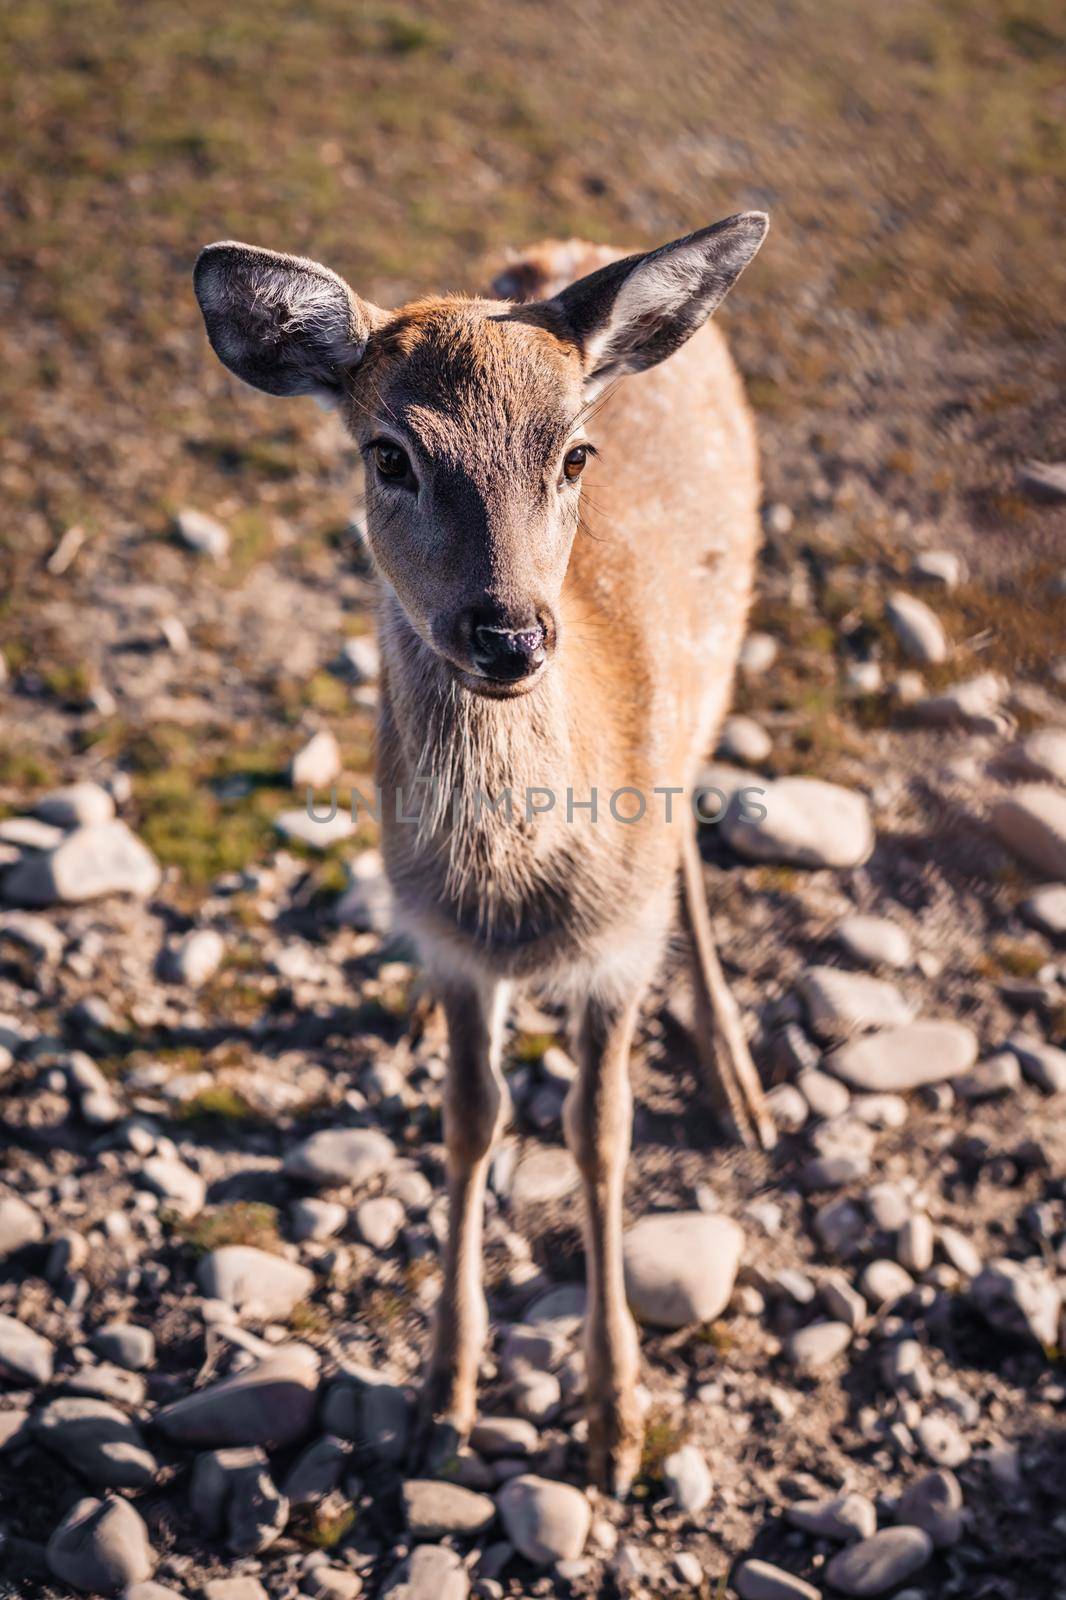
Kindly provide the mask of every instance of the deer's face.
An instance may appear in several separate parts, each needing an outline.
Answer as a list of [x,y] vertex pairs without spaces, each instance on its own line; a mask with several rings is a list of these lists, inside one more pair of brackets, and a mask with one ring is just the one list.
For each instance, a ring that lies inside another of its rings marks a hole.
[[523,693],[546,671],[557,642],[559,600],[578,523],[582,471],[593,450],[581,427],[585,401],[582,364],[575,347],[506,304],[435,300],[398,313],[372,343],[353,390],[347,420],[364,456],[367,486],[367,533],[376,563],[420,638],[475,692],[499,697]]

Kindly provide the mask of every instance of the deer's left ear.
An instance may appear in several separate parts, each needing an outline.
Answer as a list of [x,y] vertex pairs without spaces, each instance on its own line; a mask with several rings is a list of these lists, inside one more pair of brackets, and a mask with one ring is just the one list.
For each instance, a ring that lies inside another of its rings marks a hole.
[[644,370],[668,357],[709,318],[760,246],[770,224],[766,213],[752,211],[732,217],[650,253],[611,263],[566,288],[546,305],[560,315],[568,332],[583,352],[587,382],[595,389],[621,374]]
[[358,298],[340,276],[316,262],[228,240],[202,249],[194,270],[194,288],[212,346],[224,365],[245,382],[274,395],[311,395],[328,402],[340,397],[346,374],[360,362],[372,329],[386,314]]

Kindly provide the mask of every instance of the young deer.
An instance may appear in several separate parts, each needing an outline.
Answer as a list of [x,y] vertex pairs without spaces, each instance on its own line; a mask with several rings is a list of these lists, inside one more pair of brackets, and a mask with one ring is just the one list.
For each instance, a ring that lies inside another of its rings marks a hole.
[[531,981],[573,1001],[578,1077],[565,1105],[565,1134],[581,1173],[586,1209],[588,1417],[591,1470],[602,1486],[624,1494],[639,1464],[638,1345],[622,1279],[622,1195],[632,1116],[627,1063],[639,1006],[668,942],[679,875],[696,979],[697,1018],[718,1107],[741,1139],[769,1145],[774,1139],[736,1010],[714,953],[689,794],[726,705],[747,612],[757,538],[758,473],[752,420],[724,341],[707,320],[762,243],[768,219],[756,212],[735,216],[648,254],[625,257],[573,243],[545,245],[510,266],[493,287],[502,298],[430,297],[388,313],[358,298],[338,276],[316,263],[231,242],[209,245],[197,260],[194,285],[214,351],[239,378],[274,395],[314,394],[336,405],[366,459],[368,539],[380,580],[381,685],[378,753],[384,853],[401,924],[414,936],[443,1002],[451,1046],[445,1105],[450,1232],[423,1413],[422,1447],[432,1464],[465,1438],[475,1418],[477,1369],[488,1328],[480,1265],[483,1200],[491,1149],[507,1112],[500,1043],[513,987]]

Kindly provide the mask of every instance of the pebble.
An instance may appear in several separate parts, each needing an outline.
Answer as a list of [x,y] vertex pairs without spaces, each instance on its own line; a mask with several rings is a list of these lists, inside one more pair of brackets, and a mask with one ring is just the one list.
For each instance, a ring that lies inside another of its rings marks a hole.
[[248,1555],[260,1553],[274,1543],[284,1531],[289,1515],[289,1503],[277,1488],[271,1476],[266,1456],[261,1449],[244,1447],[217,1450],[199,1455],[194,1464],[189,1487],[190,1508],[198,1524],[214,1533],[224,1532],[227,1548],[235,1554]]
[[734,1585],[741,1600],[820,1600],[820,1592],[811,1584],[763,1560],[752,1559],[743,1562],[737,1570],[734,1579]]
[[1023,1074],[1046,1094],[1066,1093],[1066,1051],[1037,1038],[1020,1033],[1014,1033],[1008,1038],[1007,1047],[1018,1058]]
[[920,1421],[917,1430],[917,1438],[923,1452],[934,1466],[951,1469],[962,1465],[970,1458],[971,1449],[957,1427],[949,1418],[936,1414],[931,1414]]
[[703,1582],[703,1569],[698,1559],[692,1552],[682,1551],[675,1553],[673,1559],[673,1565],[676,1576],[687,1588],[698,1591]]
[[112,1323],[103,1325],[93,1333],[90,1343],[95,1352],[104,1360],[113,1362],[120,1367],[133,1372],[145,1371],[155,1363],[155,1341],[152,1332],[146,1328],[129,1324]]
[[81,1592],[114,1595],[150,1578],[155,1562],[146,1527],[138,1512],[125,1499],[109,1498],[102,1500],[87,1497],[77,1501],[57,1527],[48,1542],[45,1554],[49,1569],[56,1578]]
[[808,969],[801,979],[799,985],[813,1032],[824,1042],[847,1038],[853,1034],[908,1023],[914,1010],[893,984],[868,975],[830,967],[821,966]]
[[149,850],[120,819],[77,829],[67,834],[54,849],[26,855],[3,877],[3,895],[10,903],[30,905],[74,904],[117,893],[144,899],[153,895],[161,880],[161,870]]
[[1060,941],[1066,939],[1066,884],[1056,883],[1045,885],[1036,890],[1020,907],[1021,913],[1030,924],[1051,938]]
[[832,1558],[824,1572],[828,1583],[849,1597],[871,1597],[883,1595],[899,1585],[928,1562],[932,1554],[932,1541],[924,1530],[909,1525],[884,1529],[859,1543],[847,1547]]
[[864,1199],[876,1227],[886,1233],[897,1233],[906,1223],[910,1214],[910,1206],[907,1196],[898,1184],[890,1182],[882,1182],[874,1185],[866,1192]]
[[230,539],[228,531],[218,520],[194,509],[187,508],[179,511],[174,521],[179,539],[191,550],[218,562],[224,561],[229,551]]
[[779,1084],[766,1093],[765,1104],[777,1128],[787,1132],[795,1132],[802,1128],[808,1119],[809,1107],[806,1099],[798,1087],[788,1084]]
[[376,682],[380,674],[380,653],[375,639],[369,635],[359,635],[345,641],[340,653],[340,666],[355,682],[364,684]]
[[813,1223],[815,1233],[827,1251],[846,1258],[866,1232],[865,1218],[859,1207],[849,1198],[841,1197],[826,1202],[815,1212]]
[[1045,463],[1033,460],[1024,463],[1018,468],[1017,477],[1020,486],[1039,499],[1057,500],[1066,498],[1066,463]]
[[257,1578],[248,1574],[242,1576],[210,1579],[203,1585],[203,1600],[268,1600],[267,1592]]
[[868,1314],[868,1307],[863,1297],[842,1275],[835,1273],[825,1279],[820,1287],[822,1301],[832,1320],[844,1323],[853,1329],[858,1329],[865,1321]]
[[974,1102],[991,1099],[1014,1092],[1021,1086],[1021,1074],[1017,1058],[1011,1053],[1003,1051],[978,1061],[971,1071],[954,1080],[953,1086],[956,1094],[963,1100]]
[[54,965],[62,956],[66,942],[63,933],[44,917],[28,913],[11,912],[0,915],[0,937],[15,944],[45,965]]
[[202,987],[217,971],[225,955],[225,943],[221,934],[213,928],[192,929],[178,943],[170,953],[168,964],[170,975],[178,982],[194,988]]
[[292,1506],[315,1504],[336,1489],[351,1462],[351,1447],[347,1442],[328,1433],[305,1448],[291,1465],[282,1485],[282,1491]]
[[836,939],[853,959],[867,965],[902,969],[910,966],[913,960],[913,947],[910,937],[904,929],[888,919],[880,916],[855,914],[844,919],[837,926]]
[[525,1148],[511,1178],[509,1197],[515,1207],[546,1204],[562,1198],[574,1191],[579,1183],[578,1169],[568,1149],[556,1146],[541,1145]]
[[843,1083],[816,1068],[810,1068],[801,1073],[796,1080],[796,1087],[814,1115],[826,1119],[839,1118],[847,1113],[851,1102],[850,1093]]
[[695,1515],[709,1504],[713,1490],[712,1478],[705,1456],[695,1446],[687,1444],[665,1458],[661,1475],[672,1500],[680,1510],[690,1515]]
[[507,1457],[527,1457],[536,1453],[539,1447],[539,1437],[535,1428],[526,1419],[502,1417],[482,1418],[474,1427],[470,1436],[471,1447],[479,1454],[487,1459],[494,1460]]
[[940,1249],[952,1266],[964,1277],[973,1278],[980,1272],[982,1263],[980,1254],[966,1235],[954,1227],[942,1226],[937,1231],[937,1243]]
[[735,1281],[743,1245],[743,1231],[728,1217],[687,1212],[647,1215],[625,1233],[624,1262],[627,1298],[638,1320],[653,1327],[674,1328],[715,1320],[727,1306]]
[[156,1154],[144,1160],[139,1169],[139,1176],[149,1189],[167,1202],[168,1206],[187,1219],[195,1217],[202,1210],[206,1200],[206,1185],[202,1177],[178,1159]]
[[772,740],[763,727],[751,717],[737,714],[725,718],[719,737],[717,753],[723,759],[757,766],[769,758],[772,748]]
[[748,677],[759,677],[772,666],[778,655],[778,645],[776,639],[768,633],[759,631],[750,631],[744,640],[739,655],[738,662],[741,672]]
[[886,615],[905,655],[919,664],[934,664],[943,662],[948,656],[948,640],[939,618],[926,603],[901,591],[897,591],[888,597],[885,608]]
[[951,1470],[940,1470],[928,1473],[905,1489],[899,1500],[897,1516],[901,1523],[921,1528],[926,1532],[937,1549],[947,1548],[959,1543],[963,1532],[963,1498],[957,1478]]
[[401,1569],[397,1579],[385,1591],[386,1600],[466,1600],[470,1592],[469,1578],[458,1554],[446,1546],[425,1544],[416,1546]]
[[990,818],[991,827],[998,839],[1024,862],[1055,879],[1066,878],[1066,793],[1048,784],[1021,784],[993,805]]
[[1055,1280],[1039,1261],[1018,1262],[1007,1258],[1000,1258],[990,1262],[976,1277],[970,1287],[973,1300],[990,1326],[1013,1337],[1031,1337],[1045,1349],[1057,1346],[1061,1296]]
[[961,1024],[949,1021],[921,1020],[851,1041],[830,1052],[825,1059],[826,1068],[856,1089],[874,1092],[904,1092],[957,1077],[971,1068],[977,1056],[977,1040],[972,1030]]
[[958,554],[948,549],[931,549],[923,551],[916,555],[912,563],[911,571],[913,576],[922,581],[938,584],[949,590],[956,588],[963,575],[962,561]]
[[852,1096],[850,1107],[851,1115],[874,1129],[899,1129],[905,1124],[908,1114],[907,1102],[900,1095],[889,1093],[869,1093]]
[[433,1541],[450,1536],[473,1537],[485,1532],[496,1519],[496,1505],[490,1496],[478,1493],[443,1480],[415,1480],[404,1482],[402,1494],[406,1524],[413,1539],[423,1541]]
[[851,868],[865,863],[873,849],[874,833],[869,804],[863,794],[818,779],[802,777],[791,777],[772,781],[763,779],[761,797],[756,797],[766,816],[760,818],[743,815],[743,807],[730,807],[719,827],[728,846],[747,860],[815,868]]
[[0,1377],[12,1382],[34,1386],[48,1384],[52,1379],[54,1354],[52,1344],[15,1318],[0,1313]]
[[17,1195],[5,1195],[0,1200],[0,1260],[28,1246],[37,1242],[44,1236],[44,1225],[38,1213]]
[[867,1301],[878,1308],[894,1304],[914,1290],[914,1281],[908,1272],[896,1262],[888,1259],[881,1259],[870,1262],[864,1270],[859,1283],[859,1290]]
[[152,1423],[170,1439],[181,1444],[219,1447],[242,1445],[283,1446],[295,1443],[308,1432],[317,1406],[318,1364],[314,1353],[304,1347],[292,1346],[279,1350],[237,1374],[177,1400],[156,1413]]
[[845,1492],[826,1501],[806,1500],[796,1502],[786,1508],[785,1517],[789,1523],[816,1537],[842,1543],[869,1538],[876,1532],[877,1514],[873,1502],[863,1495],[852,1492]]
[[363,1201],[355,1209],[354,1218],[357,1231],[364,1242],[377,1251],[384,1252],[392,1247],[406,1221],[406,1213],[400,1201],[390,1196],[382,1196]]
[[393,904],[392,893],[379,852],[372,850],[362,851],[347,863],[351,881],[334,906],[333,917],[339,925],[386,934],[391,930],[393,918]]
[[813,1323],[794,1332],[788,1338],[785,1348],[786,1359],[803,1375],[813,1375],[836,1360],[847,1348],[853,1336],[853,1329],[846,1322],[827,1321]]
[[344,1227],[348,1219],[348,1210],[343,1204],[311,1197],[294,1201],[289,1208],[289,1230],[292,1238],[298,1242],[311,1240],[320,1241],[333,1237]]
[[279,814],[275,819],[274,826],[286,838],[313,849],[324,851],[352,836],[356,829],[349,810],[340,805],[331,816],[325,807],[314,808],[314,815],[305,807],[297,809],[289,809]]
[[47,792],[35,804],[34,813],[40,820],[64,831],[108,822],[114,817],[115,809],[112,797],[106,789],[93,782],[82,781]]
[[341,752],[334,734],[328,730],[320,730],[295,754],[291,761],[289,775],[291,785],[298,790],[308,787],[314,790],[327,788],[337,780],[342,770]]
[[897,1242],[897,1255],[900,1265],[913,1274],[922,1274],[932,1265],[934,1249],[934,1228],[928,1216],[923,1213],[916,1213],[905,1222],[899,1231]]
[[1066,785],[1066,729],[1044,728],[1027,733],[1004,753],[1002,759],[1004,764],[1028,777]]
[[1007,722],[1001,708],[1009,689],[1007,681],[1000,674],[990,672],[979,675],[929,695],[924,694],[924,687],[919,683],[917,693],[911,698],[910,713],[912,720],[931,727],[959,727],[974,733],[998,733],[1006,730]]
[[151,1483],[158,1471],[158,1463],[146,1444],[139,1428],[121,1410],[99,1399],[74,1396],[56,1398],[35,1415],[34,1435],[42,1445],[70,1464],[94,1485],[110,1488],[142,1488]]
[[283,1169],[291,1177],[322,1187],[361,1186],[386,1169],[396,1159],[395,1147],[385,1135],[372,1128],[324,1129],[306,1139],[286,1156]]
[[497,1495],[497,1506],[507,1537],[519,1552],[535,1566],[546,1567],[562,1560],[576,1560],[584,1550],[591,1519],[589,1503],[584,1494],[574,1487],[533,1475],[524,1474],[511,1479]]
[[197,1281],[202,1294],[232,1306],[236,1311],[262,1320],[287,1319],[295,1305],[308,1297],[315,1286],[314,1276],[308,1268],[257,1248],[243,1245],[228,1245],[212,1251],[202,1258],[197,1270]]

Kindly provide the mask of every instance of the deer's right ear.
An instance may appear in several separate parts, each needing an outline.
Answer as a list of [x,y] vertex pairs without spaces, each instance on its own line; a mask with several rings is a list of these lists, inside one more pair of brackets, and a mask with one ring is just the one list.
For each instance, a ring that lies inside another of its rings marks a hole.
[[373,326],[385,315],[358,298],[338,275],[315,262],[235,242],[212,243],[200,253],[193,274],[194,287],[212,347],[225,366],[246,383],[273,395],[313,395],[328,402],[340,397],[346,376],[360,361]]

